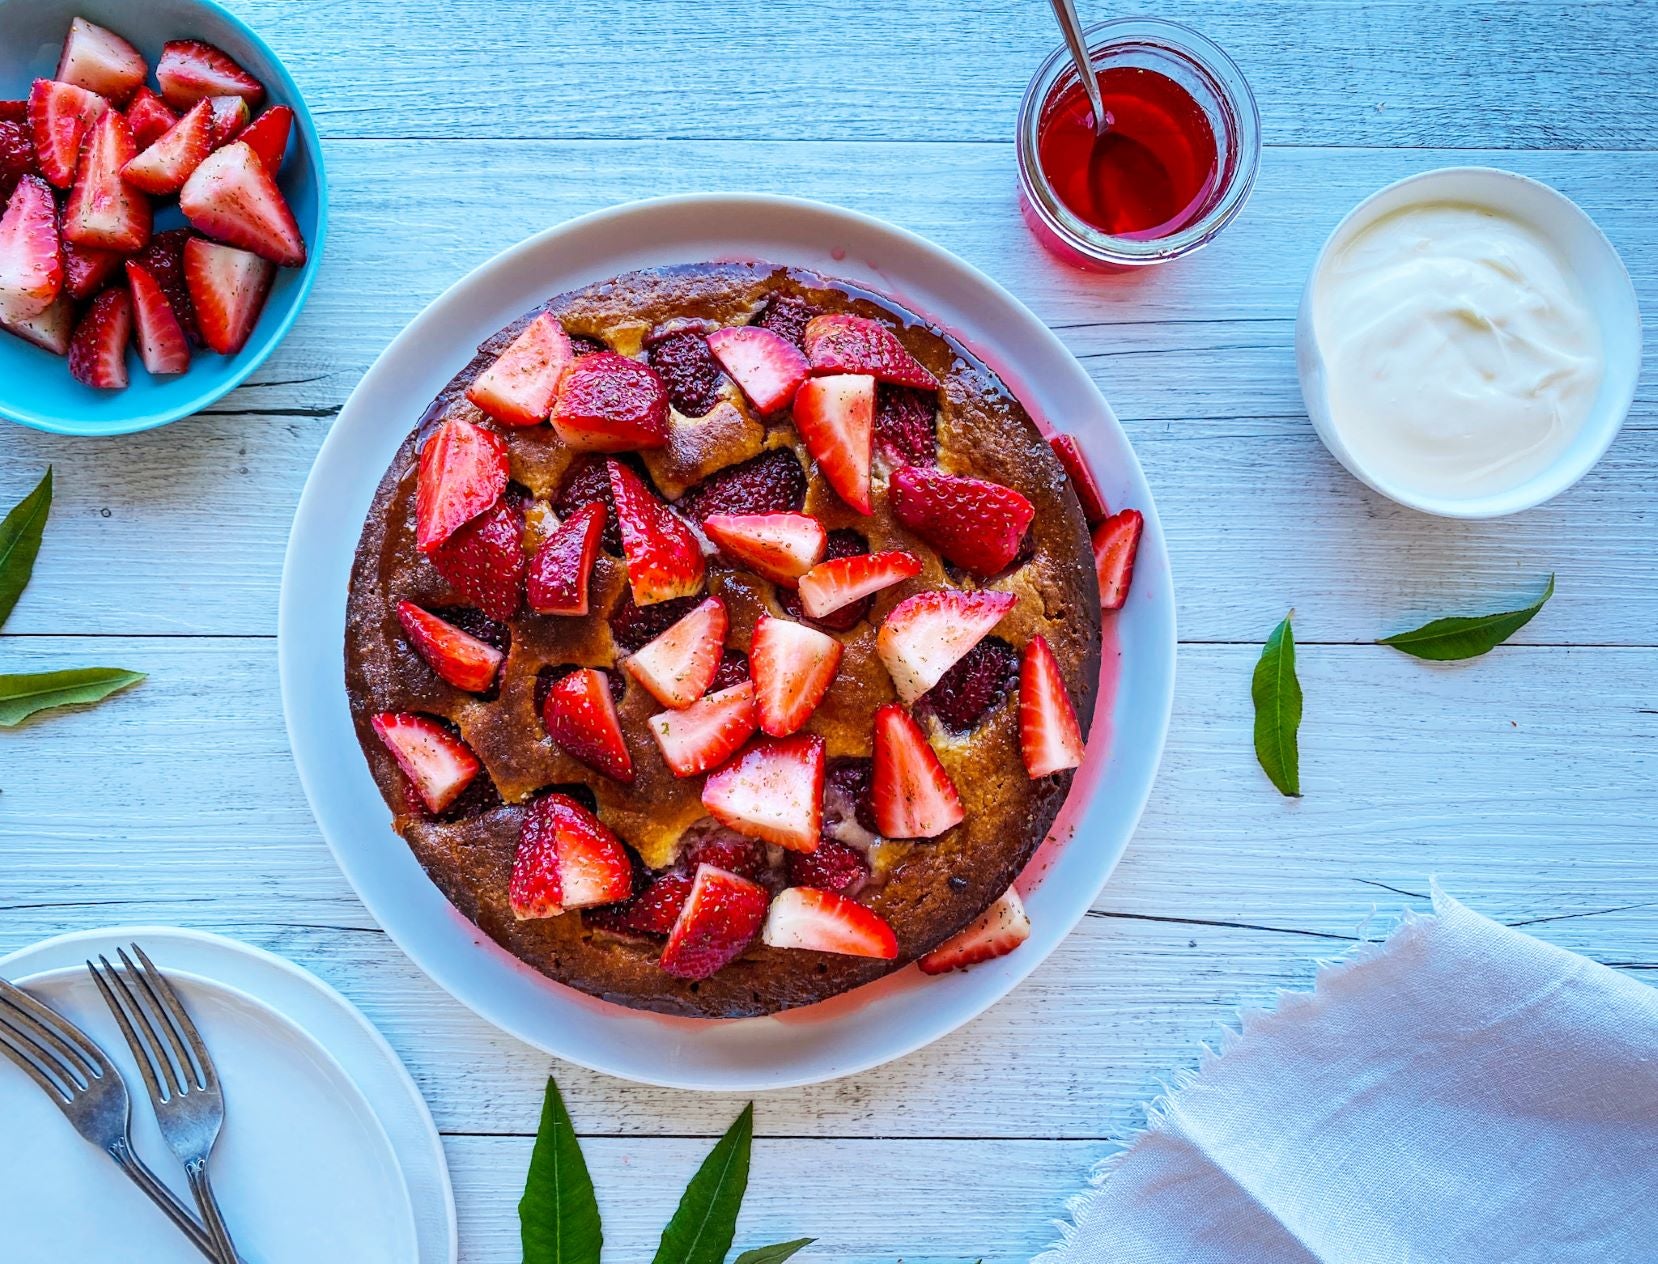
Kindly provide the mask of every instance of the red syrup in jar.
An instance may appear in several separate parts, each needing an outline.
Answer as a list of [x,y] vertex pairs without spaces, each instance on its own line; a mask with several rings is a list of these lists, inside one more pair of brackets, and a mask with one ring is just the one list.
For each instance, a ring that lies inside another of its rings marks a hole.
[[1072,213],[1100,232],[1116,237],[1149,240],[1172,236],[1201,217],[1214,199],[1219,181],[1216,138],[1208,116],[1192,95],[1169,77],[1151,69],[1115,65],[1096,72],[1108,121],[1107,135],[1096,141],[1091,108],[1082,84],[1075,81],[1049,101],[1043,112],[1037,146],[1039,163],[1053,191]]

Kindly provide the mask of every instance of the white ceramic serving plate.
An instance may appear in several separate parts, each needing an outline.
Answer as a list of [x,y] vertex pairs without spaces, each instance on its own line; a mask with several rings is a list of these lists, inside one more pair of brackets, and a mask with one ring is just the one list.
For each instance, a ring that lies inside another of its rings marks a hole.
[[[279,620],[279,655],[285,713],[300,775],[325,837],[365,904],[400,946],[435,980],[482,1016],[537,1047],[582,1065],[641,1082],[704,1090],[755,1090],[817,1082],[865,1069],[919,1048],[981,1013],[1031,972],[1083,916],[1122,853],[1145,804],[1161,754],[1172,698],[1175,649],[1174,602],[1167,554],[1150,493],[1125,434],[1081,366],[1033,314],[983,273],[917,236],[868,217],[819,203],[758,195],[704,194],[644,201],[588,215],[544,232],[498,255],[440,296],[393,341],[354,390],[319,454],[297,512],[285,565]],[[558,292],[643,267],[727,259],[761,259],[811,269],[888,295],[956,335],[997,371],[1037,419],[1048,418],[1079,437],[1113,506],[1138,506],[1147,518],[1131,594],[1123,612],[1107,617],[1103,695],[1085,764],[1049,844],[1020,882],[1035,926],[1031,940],[1013,955],[966,972],[932,980],[913,968],[816,1006],[774,1017],[718,1022],[669,1018],[605,1003],[551,982],[495,945],[446,901],[390,827],[389,813],[359,749],[342,682],[346,589],[360,531],[382,472],[427,405],[487,336]]]
[[[1402,505],[1440,516],[1475,519],[1505,516],[1541,504],[1575,484],[1603,455],[1621,427],[1633,399],[1642,355],[1642,325],[1633,284],[1616,250],[1582,209],[1555,189],[1524,176],[1494,168],[1460,167],[1435,170],[1398,180],[1365,199],[1338,223],[1315,260],[1299,308],[1296,330],[1297,363],[1303,397],[1314,428],[1330,452],[1362,483]],[[1556,246],[1579,281],[1600,327],[1606,371],[1589,415],[1573,443],[1547,468],[1511,490],[1482,497],[1461,499],[1433,497],[1393,484],[1364,467],[1342,440],[1330,414],[1324,362],[1317,344],[1312,308],[1313,287],[1326,259],[1374,221],[1403,207],[1428,202],[1451,202],[1486,207],[1528,224]]]
[[[70,934],[30,946],[0,960],[0,972],[78,1024],[117,1065],[129,1088],[136,1150],[188,1205],[182,1171],[161,1138],[136,1065],[82,963],[135,940],[172,976],[215,1058],[226,1098],[227,1119],[212,1160],[215,1187],[243,1257],[252,1263],[345,1257],[366,1264],[449,1264],[456,1258],[453,1208],[441,1146],[423,1102],[390,1049],[344,998],[293,965],[242,944],[206,933],[140,926]],[[7,1259],[141,1259],[150,1264],[191,1264],[201,1257],[100,1152],[84,1142],[32,1081],[0,1062],[0,1119],[28,1145],[0,1146],[0,1188],[7,1190]]]

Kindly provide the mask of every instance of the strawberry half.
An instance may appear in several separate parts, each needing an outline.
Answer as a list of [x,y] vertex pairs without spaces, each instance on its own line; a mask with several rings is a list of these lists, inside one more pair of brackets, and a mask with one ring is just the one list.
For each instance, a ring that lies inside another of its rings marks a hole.
[[1086,522],[1091,529],[1109,516],[1106,499],[1077,440],[1069,434],[1057,434],[1049,439],[1050,446],[1062,464],[1082,507]]
[[430,437],[420,452],[416,508],[416,544],[420,552],[430,554],[463,525],[494,505],[506,489],[509,475],[509,454],[503,436],[458,416],[444,421]]
[[633,784],[635,774],[606,674],[594,668],[578,668],[556,681],[549,690],[543,704],[542,717],[548,733],[565,752],[593,769],[624,784]]
[[613,503],[619,526],[629,585],[636,604],[641,606],[696,594],[703,586],[705,567],[703,555],[692,530],[651,491],[632,468],[614,459],[606,461]]
[[865,515],[872,512],[870,480],[875,392],[875,378],[867,375],[839,374],[808,379],[796,392],[793,408],[794,423],[807,449],[834,490],[852,508]]
[[146,87],[140,87],[126,110],[126,116],[133,133],[135,145],[141,151],[147,148],[179,122],[179,116],[165,104],[159,96]]
[[[191,236],[182,249],[182,272],[195,325],[204,344],[223,355],[235,355],[246,343],[260,315],[274,279],[275,266],[254,253]],[[165,278],[158,273],[156,278],[165,288]]]
[[74,300],[85,300],[101,288],[121,268],[124,258],[121,254],[66,242],[63,246],[63,290]]
[[524,815],[507,890],[514,915],[521,920],[555,916],[569,910],[608,904],[628,899],[632,892],[633,866],[621,841],[601,822],[571,797],[553,792],[532,801]]
[[590,577],[602,540],[606,519],[604,502],[596,501],[582,506],[567,518],[539,548],[530,564],[527,577],[527,599],[532,610],[543,615],[575,616],[588,614]]
[[49,183],[59,188],[68,188],[74,179],[83,141],[93,125],[110,107],[102,96],[73,85],[38,78],[33,82],[28,102],[28,116],[36,157],[41,173]]
[[874,715],[874,761],[872,807],[880,834],[890,838],[933,838],[956,825],[966,815],[958,793],[919,725],[900,703],[885,703]]
[[826,750],[823,739],[814,735],[798,735],[786,738],[757,740],[731,762],[709,776],[700,797],[705,808],[721,823],[738,832],[797,851],[815,851],[820,838]]
[[410,781],[427,809],[436,816],[448,809],[476,776],[482,765],[465,743],[436,721],[415,713],[388,713],[375,714],[371,721],[372,727]]
[[128,162],[122,169],[122,176],[128,183],[145,192],[160,196],[177,192],[213,148],[213,129],[210,105],[204,101],[191,108],[168,132]]
[[764,414],[777,412],[789,403],[798,388],[808,375],[810,366],[805,355],[794,345],[770,330],[756,326],[719,328],[707,336],[708,347],[723,369],[739,386],[757,411]]
[[45,310],[33,316],[17,321],[10,321],[0,316],[0,328],[53,354],[61,356],[66,355],[70,347],[76,314],[75,304],[67,294],[61,294]]
[[848,314],[829,314],[815,317],[805,326],[803,344],[813,372],[819,374],[867,374],[879,380],[920,389],[938,390],[938,380],[908,352],[893,332],[876,321]]
[[192,173],[180,193],[179,207],[191,224],[211,237],[250,251],[280,266],[301,266],[306,260],[306,247],[293,216],[270,171],[247,144],[235,140],[210,154]]
[[873,554],[866,553],[827,560],[816,565],[800,579],[798,587],[802,607],[811,618],[820,619],[854,602],[919,574],[922,568],[919,559],[904,551],[889,551]]
[[122,289],[107,289],[99,295],[77,325],[69,349],[69,366],[72,375],[84,385],[98,389],[123,389],[129,384],[125,353],[132,327],[132,306],[128,293]]
[[397,607],[398,619],[415,649],[440,678],[457,688],[475,693],[487,692],[493,686],[505,654],[435,615],[408,601],[401,601]]
[[906,703],[914,702],[999,623],[1018,600],[1012,593],[988,590],[975,592],[949,590],[924,592],[903,600],[890,611],[877,635],[877,652],[893,680],[900,698]]
[[622,934],[656,937],[665,937],[669,935],[688,898],[693,885],[693,875],[689,870],[674,868],[656,875],[643,890],[622,904],[590,911],[583,917],[584,925]]
[[63,289],[64,272],[56,205],[51,189],[39,176],[25,176],[20,180],[0,219],[0,318],[8,322],[23,322],[47,310]]
[[183,111],[205,98],[220,96],[240,96],[250,108],[257,108],[264,96],[264,86],[227,54],[213,45],[194,40],[179,40],[166,43],[156,69],[156,76],[163,98],[174,110]]
[[844,649],[836,638],[799,623],[762,613],[754,625],[749,652],[750,672],[754,687],[760,729],[769,735],[779,738],[798,731],[810,718],[835,678]]
[[771,904],[762,933],[763,943],[772,948],[801,949],[882,960],[896,959],[899,947],[892,926],[871,910],[842,895],[830,891],[796,886],[781,891]]
[[171,375],[185,372],[189,367],[191,355],[189,342],[161,287],[152,274],[140,264],[128,260],[125,269],[132,301],[134,326],[140,357],[147,371],[154,375]]
[[769,897],[765,887],[705,863],[698,865],[689,895],[673,927],[659,966],[674,977],[690,980],[707,979],[745,952],[757,937],[766,918]]
[[1105,520],[1094,531],[1092,539],[1102,607],[1105,611],[1120,609],[1126,600],[1132,579],[1134,564],[1143,527],[1143,516],[1138,510],[1126,509]]
[[273,176],[278,173],[283,161],[295,119],[293,110],[283,104],[268,108],[236,137],[250,147]]
[[514,619],[521,604],[526,562],[522,546],[524,523],[520,509],[503,497],[490,509],[460,526],[429,555],[435,569],[463,599],[498,621]]
[[1011,887],[963,931],[918,960],[919,967],[925,974],[938,975],[1007,955],[1028,939],[1031,928],[1030,920],[1016,891]]
[[562,380],[575,359],[571,340],[556,317],[545,311],[534,318],[519,335],[467,388],[467,399],[494,419],[508,426],[533,426],[546,420],[556,398]]
[[623,662],[623,666],[658,701],[671,708],[680,709],[698,701],[711,685],[720,665],[728,623],[726,607],[719,597],[709,597]]
[[1026,647],[1020,672],[1019,713],[1021,754],[1028,775],[1034,780],[1059,771],[1078,767],[1083,759],[1084,743],[1075,711],[1057,662],[1045,637],[1037,634]]
[[669,710],[650,717],[649,727],[670,769],[680,778],[699,775],[724,763],[750,738],[757,728],[753,683],[746,680],[727,688],[706,695],[684,710]]
[[143,85],[148,69],[145,59],[134,46],[122,37],[81,17],[72,20],[53,80],[76,86],[98,94],[117,104],[124,102]]
[[210,110],[212,148],[217,149],[239,137],[249,124],[251,113],[247,103],[237,96],[216,96],[206,100]]
[[1033,504],[1017,491],[987,480],[947,474],[930,467],[904,466],[893,473],[888,486],[894,514],[898,521],[934,546],[946,559],[981,575],[994,575],[1009,566],[1018,554],[1035,512]]
[[[154,233],[146,247],[134,257],[134,261],[145,267],[157,281],[185,332],[194,345],[204,345],[197,326],[184,268],[184,247],[195,236],[190,229],[182,227]],[[66,286],[75,269],[70,257],[81,249],[76,247],[74,252],[66,250]],[[270,265],[254,258],[264,271],[274,273]],[[117,256],[110,265],[111,273],[119,266],[120,260]]]
[[763,577],[790,587],[795,587],[801,576],[823,559],[827,546],[827,535],[821,523],[809,515],[786,512],[750,515],[716,514],[703,519],[703,530],[727,557],[750,568]]
[[146,196],[125,181],[121,172],[137,154],[129,126],[123,116],[112,109],[101,116],[88,133],[82,149],[74,183],[65,206],[62,232],[65,240],[80,245],[127,254],[141,249],[149,239],[152,227],[152,209]]
[[558,435],[569,446],[584,450],[612,452],[663,447],[668,443],[669,396],[661,375],[652,366],[608,350],[580,357],[568,371],[549,419]]

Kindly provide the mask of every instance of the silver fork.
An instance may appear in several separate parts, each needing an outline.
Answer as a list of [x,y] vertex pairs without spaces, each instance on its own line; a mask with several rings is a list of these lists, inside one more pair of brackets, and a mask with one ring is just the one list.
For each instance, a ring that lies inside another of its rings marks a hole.
[[40,1086],[83,1138],[100,1149],[156,1204],[209,1260],[220,1260],[214,1243],[192,1214],[143,1163],[133,1149],[130,1134],[130,1100],[123,1079],[98,1048],[79,1028],[27,993],[0,978],[0,1051]]
[[135,964],[124,948],[117,950],[123,969],[115,969],[103,955],[86,965],[128,1042],[146,1084],[163,1136],[182,1164],[218,1261],[234,1264],[236,1252],[210,1185],[206,1165],[225,1118],[223,1099],[211,1056],[170,981],[156,968],[137,943],[130,945],[142,966]]

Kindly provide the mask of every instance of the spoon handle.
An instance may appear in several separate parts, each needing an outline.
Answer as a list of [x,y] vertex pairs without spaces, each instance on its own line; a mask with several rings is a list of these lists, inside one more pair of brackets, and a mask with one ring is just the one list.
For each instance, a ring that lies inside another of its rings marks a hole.
[[1065,37],[1084,87],[1092,110],[1096,135],[1103,135],[1106,128],[1105,113],[1097,79],[1073,0],[1051,0],[1053,10]]

